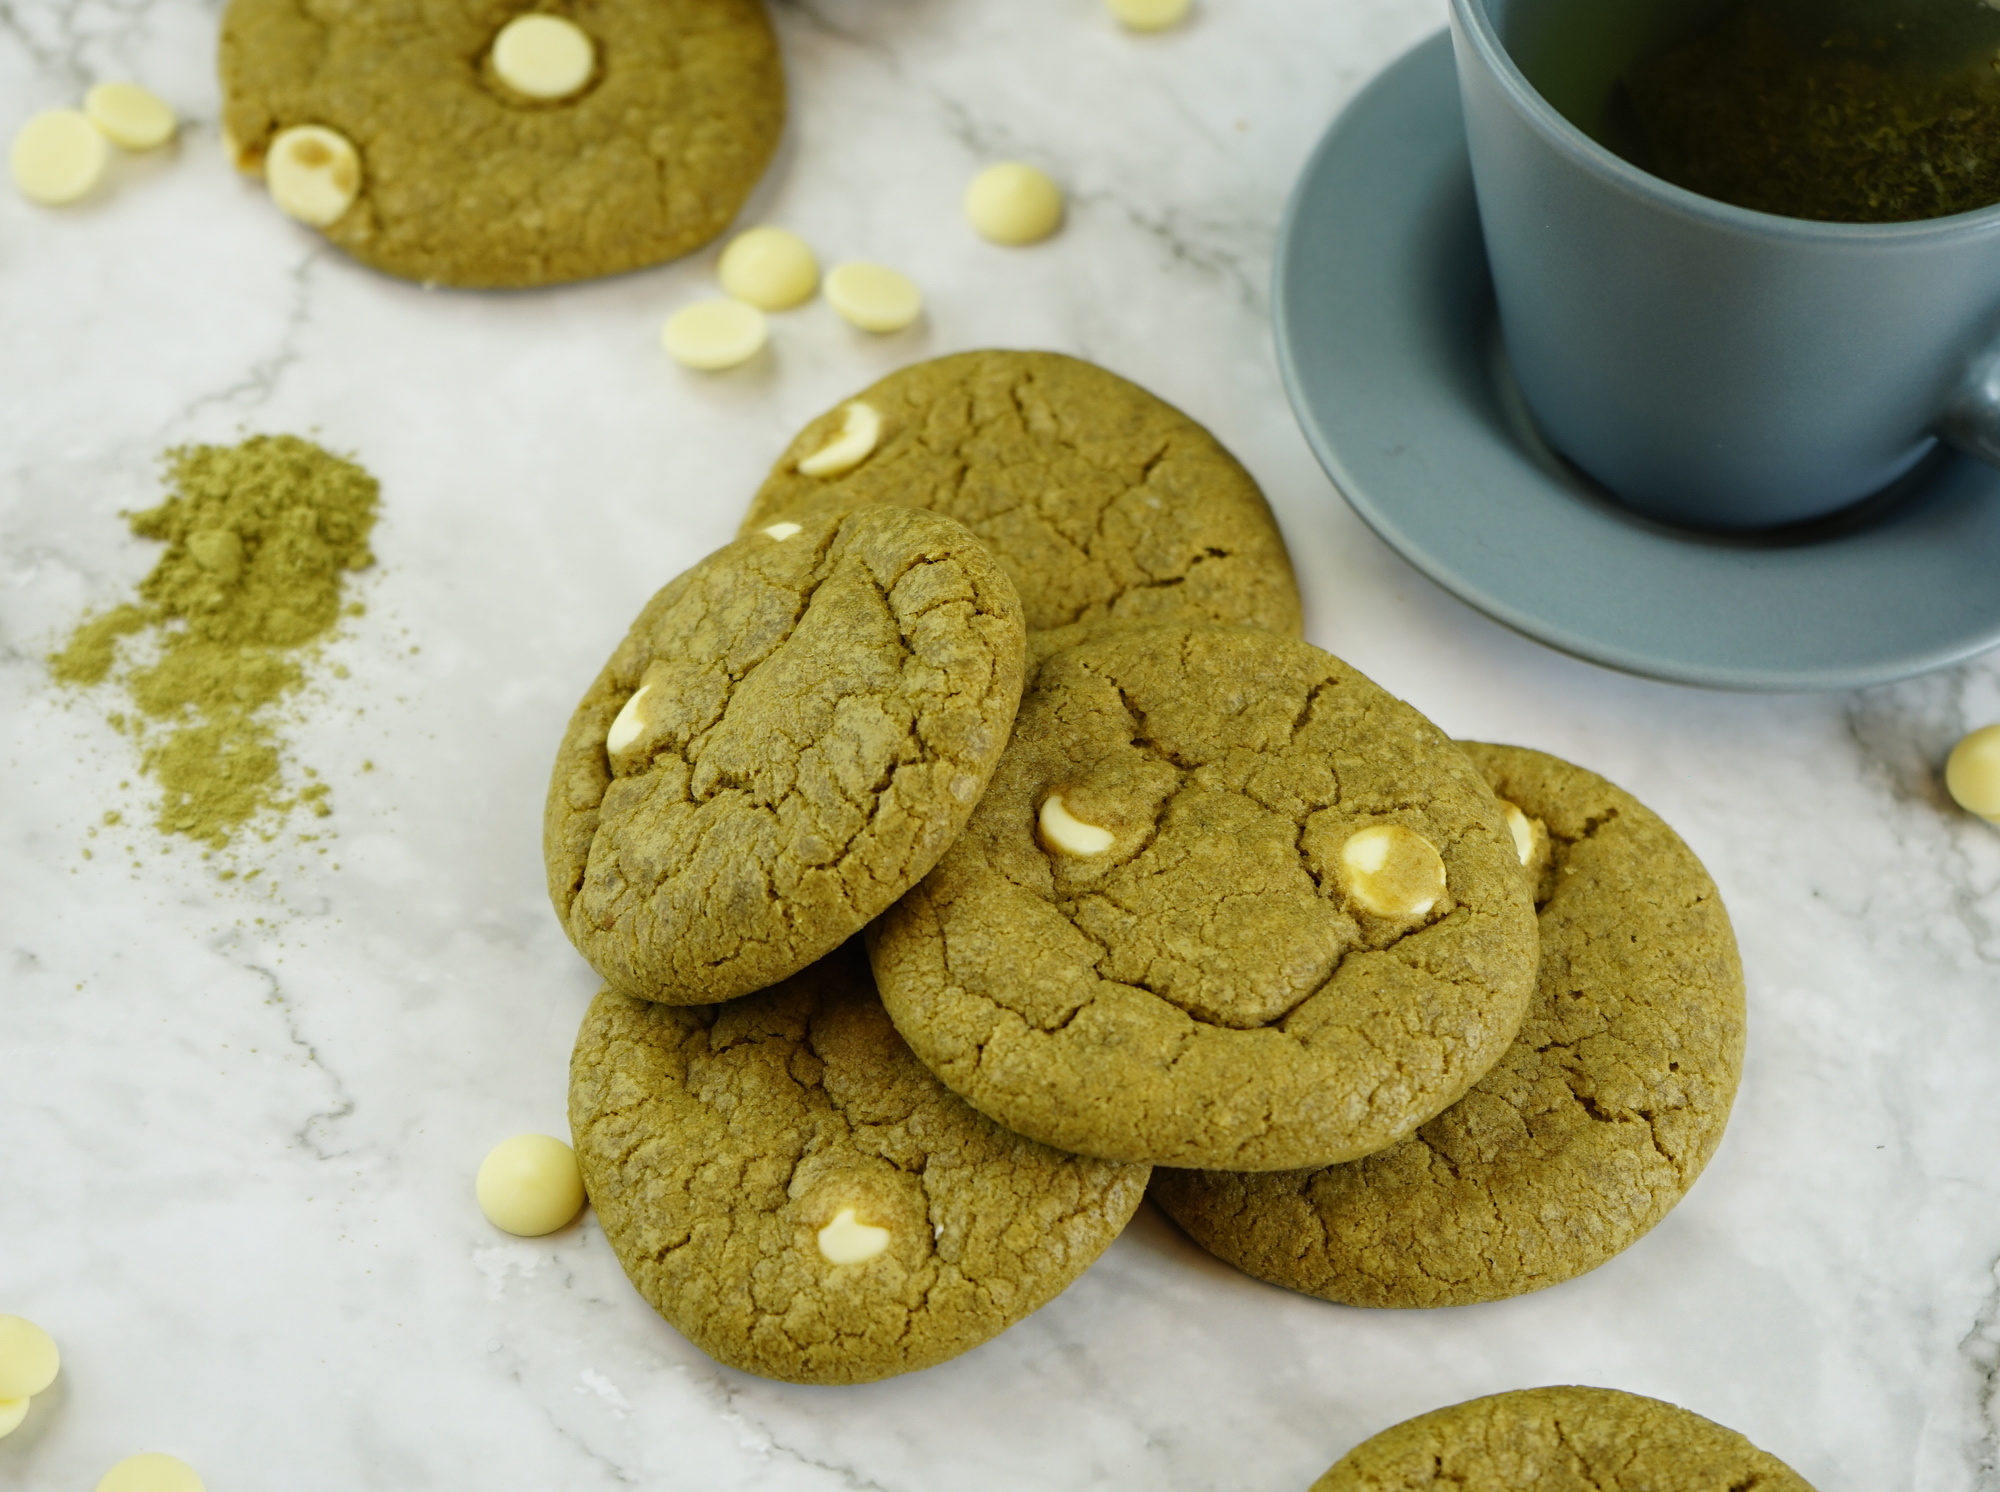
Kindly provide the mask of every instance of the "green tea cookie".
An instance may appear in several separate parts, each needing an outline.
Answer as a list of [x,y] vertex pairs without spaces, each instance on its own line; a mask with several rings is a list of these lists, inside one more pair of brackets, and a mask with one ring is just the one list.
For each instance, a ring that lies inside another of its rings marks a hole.
[[667,585],[648,604],[574,713],[555,762],[545,816],[544,844],[551,898],[572,942],[612,988],[636,997],[686,1004],[730,998],[775,984],[840,945],[930,870],[971,814],[1004,747],[1021,690],[1025,644],[1013,585],[962,526],[937,514],[879,506],[780,524],[724,547]]
[[1397,1145],[1342,1166],[1277,1174],[1164,1171],[1153,1182],[1159,1204],[1203,1247],[1258,1278],[1330,1300],[1376,1307],[1432,1307],[1506,1298],[1593,1270],[1664,1218],[1698,1176],[1720,1141],[1739,1078],[1744,1036],[1744,987],[1735,942],[1718,892],[1696,857],[1654,813],[1596,774],[1525,748],[1466,744],[1463,748],[1503,800],[1517,807],[1520,851],[1537,879],[1541,953],[1539,984],[1514,1045],[1466,1097]]
[[1313,1484],[1311,1492],[1560,1492],[1791,1492],[1813,1492],[1797,1473],[1738,1434],[1689,1411],[1661,1401],[1605,1388],[1549,1387],[1495,1394],[1427,1413],[1386,1430],[1352,1450]]
[[1036,1310],[1073,1282],[1120,1232],[1142,1198],[1147,1170],[1067,1156],[1004,1130],[950,1095],[910,1053],[883,1013],[858,946],[840,951],[777,987],[721,1006],[669,1007],[602,992],[587,1014],[572,1060],[570,1123],[587,1190],[604,1231],[636,1288],[668,1321],[719,1362],[759,1375],[803,1383],[852,1384],[928,1367],[974,1347]]
[[1045,661],[1023,701],[1012,742],[966,831],[930,875],[870,933],[884,1004],[918,1056],[974,1107],[1036,1140],[1107,1159],[1244,1170],[1289,1168],[1356,1157],[1392,1143],[1457,1099],[1506,1049],[1520,1023],[1536,968],[1535,915],[1498,802],[1464,756],[1428,720],[1310,644],[1247,629],[1133,628],[1108,632]]
[[[757,0],[232,0],[223,18],[220,58],[225,134],[241,168],[265,172],[281,202],[359,260],[390,275],[460,287],[525,287],[604,276],[673,259],[711,240],[729,224],[773,153],[784,121],[784,82],[775,37]],[[498,39],[509,23],[529,14],[567,21],[583,80],[561,97],[530,97],[505,79],[541,88],[551,69],[530,50],[528,71]],[[316,167],[339,174],[300,204],[287,199],[287,186]],[[334,131],[359,158],[340,161],[340,139],[276,138],[301,125]]]
[[[954,516],[986,542],[1017,584],[1032,633],[1115,622],[1243,625],[1296,636],[1302,629],[1300,602],[1283,539],[1256,483],[1207,430],[1150,393],[1093,364],[1047,352],[978,351],[941,358],[902,369],[810,423],[785,452],[753,502],[744,532],[801,512],[873,501],[928,508]],[[1037,657],[1082,637],[1082,630],[1032,647]]]

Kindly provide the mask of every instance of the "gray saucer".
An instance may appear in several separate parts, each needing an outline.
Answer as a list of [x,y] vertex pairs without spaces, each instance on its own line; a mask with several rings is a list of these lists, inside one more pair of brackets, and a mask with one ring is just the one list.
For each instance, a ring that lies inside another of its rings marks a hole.
[[1837,690],[1893,680],[1954,663],[2000,643],[2000,470],[1941,451],[1890,492],[1812,527],[1742,541],[1669,530],[1624,512],[1536,436],[1507,371],[1480,237],[1449,39],[1441,33],[1399,59],[1356,98],[1319,143],[1296,188],[1279,241],[1273,293],[1278,352],[1289,395],[1313,450],[1349,502],[1384,541],[1447,590],[1517,631],[1589,661],[1663,680],[1741,690]]

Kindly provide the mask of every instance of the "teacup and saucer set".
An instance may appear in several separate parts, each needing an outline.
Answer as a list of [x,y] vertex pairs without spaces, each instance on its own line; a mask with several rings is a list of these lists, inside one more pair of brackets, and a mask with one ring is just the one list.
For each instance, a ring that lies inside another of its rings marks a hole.
[[[1383,540],[1433,580],[1498,621],[1580,658],[1662,680],[1738,690],[1834,690],[1885,682],[1955,663],[2000,643],[2000,468],[2000,377],[1989,378],[2000,328],[2000,206],[1918,221],[1849,224],[1782,217],[1710,199],[1642,171],[1571,122],[1624,63],[1536,75],[1532,50],[1556,0],[1453,0],[1452,26],[1387,68],[1334,122],[1299,179],[1281,235],[1273,285],[1278,351],[1289,394],[1312,448],[1348,501]],[[1637,12],[1638,0],[1605,0],[1596,13]]]

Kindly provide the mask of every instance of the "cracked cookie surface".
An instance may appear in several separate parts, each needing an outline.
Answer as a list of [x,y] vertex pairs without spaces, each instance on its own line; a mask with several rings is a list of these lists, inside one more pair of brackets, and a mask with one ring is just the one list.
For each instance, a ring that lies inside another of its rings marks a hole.
[[1156,1200],[1202,1247],[1260,1279],[1335,1301],[1373,1307],[1434,1307],[1500,1299],[1552,1285],[1597,1267],[1651,1229],[1693,1184],[1720,1142],[1740,1075],[1745,1023],[1744,986],[1733,932],[1716,888],[1696,857],[1665,823],[1630,795],[1584,769],[1526,748],[1464,743],[1463,748],[1499,796],[1545,827],[1547,850],[1537,867],[1541,961],[1536,992],[1513,1046],[1465,1098],[1395,1146],[1346,1165],[1273,1175],[1163,1170],[1152,1183]]
[[1508,1492],[1532,1487],[1537,1492],[1776,1492],[1813,1492],[1797,1472],[1734,1431],[1666,1402],[1605,1388],[1561,1386],[1499,1393],[1427,1413],[1385,1430],[1351,1451],[1312,1484],[1311,1492]]
[[[356,146],[362,165],[359,197],[323,233],[353,257],[393,276],[460,287],[527,287],[614,274],[680,257],[717,236],[733,218],[776,147],[784,117],[784,82],[775,38],[759,0],[367,0],[231,0],[222,23],[223,125],[245,169],[256,169],[270,141],[288,126],[330,126]],[[488,54],[505,23],[530,10],[574,21],[596,44],[595,73],[577,96],[539,103],[513,94],[497,79]]]
[[[602,992],[586,1016],[571,1065],[571,1127],[587,1190],[605,1232],[634,1286],[668,1321],[717,1361],[760,1375],[802,1383],[853,1384],[928,1367],[976,1346],[1045,1304],[1083,1272],[1121,1231],[1142,1198],[1147,1170],[1066,1155],[1004,1130],[951,1095],[911,1054],[882,1011],[858,945],[843,949],[775,988],[718,1006],[669,1007]],[[878,1230],[872,1257],[835,1264],[822,1240],[828,1227]]]
[[962,525],[930,512],[880,506],[803,519],[726,545],[655,594],[575,711],[556,758],[543,825],[551,901],[574,944],[610,986],[635,997],[690,1004],[729,998],[773,985],[840,945],[929,871],[971,814],[1005,745],[1022,686],[1024,647],[1019,604],[1011,583]]
[[[976,351],[920,363],[891,375],[805,426],[754,498],[744,533],[803,511],[875,501],[922,507],[954,516],[987,543],[1018,585],[1030,632],[1033,656],[1043,656],[1109,622],[1247,625],[1293,636],[1302,630],[1301,608],[1289,557],[1267,503],[1251,477],[1205,428],[1141,388],[1088,362],[1048,352]],[[849,404],[865,404],[880,414],[880,433],[866,459],[834,476],[811,476],[798,468],[840,436]]]
[[[871,954],[885,1005],[918,1056],[976,1108],[1046,1144],[1110,1159],[1246,1170],[1290,1168],[1349,1158],[1389,1145],[1457,1099],[1505,1050],[1520,1024],[1537,963],[1534,912],[1498,802],[1462,753],[1422,716],[1341,662],[1305,643],[1245,629],[1155,627],[1110,631],[1044,661],[1024,698],[1012,741],[977,812],[939,866],[870,930]],[[1442,858],[1443,896],[1405,916],[1379,916],[1357,904],[1339,866],[1349,839],[1388,826],[1413,832]],[[1056,847],[1062,836],[1099,849],[1077,855]]]

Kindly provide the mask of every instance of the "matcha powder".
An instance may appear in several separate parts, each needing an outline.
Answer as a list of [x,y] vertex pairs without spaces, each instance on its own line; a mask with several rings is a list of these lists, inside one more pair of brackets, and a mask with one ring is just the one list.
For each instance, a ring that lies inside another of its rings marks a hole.
[[[376,518],[380,485],[360,467],[296,436],[255,436],[235,447],[191,446],[168,451],[164,464],[173,495],[159,506],[128,515],[133,534],[166,543],[166,551],[138,589],[138,599],[86,618],[48,663],[58,682],[86,687],[111,680],[128,695],[134,708],[111,719],[138,739],[144,769],[163,789],[157,825],[220,849],[255,815],[304,807],[324,816],[328,789],[317,781],[288,796],[283,787],[276,707],[305,683],[305,663],[341,617],[345,575],[373,563],[367,540]],[[124,640],[148,633],[155,646],[126,661]]]

